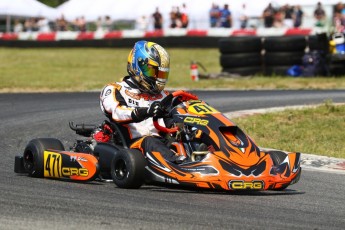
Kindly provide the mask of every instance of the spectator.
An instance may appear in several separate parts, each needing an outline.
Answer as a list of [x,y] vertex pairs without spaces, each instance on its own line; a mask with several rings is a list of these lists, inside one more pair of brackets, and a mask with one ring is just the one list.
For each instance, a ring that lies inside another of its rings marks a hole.
[[16,33],[23,32],[24,28],[24,27],[20,20],[18,19],[16,19],[14,23],[14,27],[13,29],[14,33]]
[[232,26],[232,15],[230,10],[229,9],[229,5],[227,4],[225,4],[223,9],[221,11],[220,22],[221,20],[221,27],[227,28],[231,28]]
[[341,11],[341,17],[340,15],[341,19],[341,23],[344,27],[345,25],[345,8],[343,4],[343,7]]
[[95,23],[96,25],[96,32],[102,32],[103,30],[103,22],[102,17],[98,17]]
[[267,28],[271,28],[273,25],[274,20],[275,10],[270,2],[267,7],[264,9],[263,13],[264,27]]
[[170,28],[180,28],[182,27],[181,18],[181,14],[179,10],[179,7],[173,6],[171,11],[170,14],[170,19],[171,21]]
[[56,26],[57,31],[67,31],[68,29],[68,22],[65,20],[64,15],[60,15],[62,16],[56,20]]
[[248,19],[248,14],[246,6],[246,4],[242,4],[242,5],[239,18],[240,22],[240,28],[243,29],[247,27]]
[[107,32],[112,31],[113,27],[112,29],[113,23],[110,16],[107,15],[107,17],[106,15],[102,25],[103,29],[103,30]]
[[284,17],[283,24],[288,28],[293,28],[293,6],[292,8],[289,4],[285,4],[282,8]]
[[26,19],[26,20],[24,24],[25,30],[26,32],[30,32],[37,31],[37,27],[36,22],[34,18],[30,18]]
[[78,18],[74,18],[76,19],[72,21],[72,30],[75,31],[79,31],[79,17],[76,17]]
[[316,27],[324,27],[325,25],[326,14],[321,2],[318,2],[315,10],[314,11],[314,17],[316,21],[315,24]]
[[283,8],[276,10],[274,14],[274,19],[273,26],[276,28],[280,28],[284,27],[284,13]]
[[154,29],[156,30],[160,30],[162,29],[163,19],[163,18],[160,12],[159,13],[159,9],[160,8],[156,7],[156,10],[154,14],[152,15],[154,23]]
[[187,7],[185,3],[183,3],[182,6],[182,8],[180,12],[181,12],[181,18],[182,28],[187,28],[189,23],[189,15]]
[[294,5],[294,9],[292,17],[293,17],[293,22],[294,28],[299,28],[302,24],[303,17],[304,13],[302,10],[300,5],[296,5],[295,7]]
[[37,22],[38,30],[40,32],[46,33],[44,32],[50,32],[50,29],[49,22],[46,18],[42,17],[40,18],[39,19]]
[[78,26],[79,31],[84,32],[86,31],[86,21],[84,16],[80,17],[79,21],[77,26]]
[[219,22],[220,18],[220,11],[219,6],[214,3],[213,3],[211,8],[209,12],[210,22],[210,26],[213,27],[218,27],[220,26]]
[[148,24],[147,17],[144,15],[140,17],[136,20],[136,29],[143,31],[147,31],[148,27]]

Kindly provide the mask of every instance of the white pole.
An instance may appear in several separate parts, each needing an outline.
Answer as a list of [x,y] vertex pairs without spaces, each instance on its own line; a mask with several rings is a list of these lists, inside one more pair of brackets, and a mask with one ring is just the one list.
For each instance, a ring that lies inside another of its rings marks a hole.
[[6,17],[6,32],[10,32],[11,28],[11,17],[12,16],[8,15]]

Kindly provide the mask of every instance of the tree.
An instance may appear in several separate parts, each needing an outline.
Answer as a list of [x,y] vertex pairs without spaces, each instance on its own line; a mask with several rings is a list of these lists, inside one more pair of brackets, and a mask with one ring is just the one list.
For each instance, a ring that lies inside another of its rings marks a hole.
[[51,7],[56,7],[69,0],[38,0],[38,1],[43,3]]

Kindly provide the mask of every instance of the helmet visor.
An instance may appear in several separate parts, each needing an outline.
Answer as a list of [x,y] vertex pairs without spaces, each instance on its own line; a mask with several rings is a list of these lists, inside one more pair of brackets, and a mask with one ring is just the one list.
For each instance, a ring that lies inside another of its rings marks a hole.
[[[163,79],[167,80],[168,78],[169,73],[168,69],[165,69],[161,68],[148,64],[149,65],[145,65],[141,67],[144,76],[149,77],[157,78],[159,79]],[[160,70],[161,69],[163,70]],[[166,71],[163,71],[164,70]]]

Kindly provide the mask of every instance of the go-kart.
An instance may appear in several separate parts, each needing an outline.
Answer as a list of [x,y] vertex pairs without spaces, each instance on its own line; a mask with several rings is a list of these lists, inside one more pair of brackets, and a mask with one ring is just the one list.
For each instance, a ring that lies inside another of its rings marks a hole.
[[154,125],[162,134],[168,147],[177,154],[186,156],[186,160],[179,164],[165,160],[160,153],[154,151],[143,154],[138,150],[129,148],[127,141],[122,133],[121,126],[109,119],[102,122],[112,127],[111,140],[105,143],[101,142],[96,143],[90,138],[95,129],[102,128],[102,126],[70,123],[70,127],[78,134],[88,138],[87,140],[78,140],[69,151],[65,151],[63,145],[59,140],[51,138],[35,139],[29,142],[24,151],[23,156],[15,156],[15,173],[27,173],[31,176],[40,177],[66,179],[75,181],[112,180],[119,188],[139,188],[144,184],[155,184],[170,185],[193,188],[220,190],[282,190],[295,183],[299,180],[301,174],[300,159],[301,154],[293,152],[288,153],[281,151],[265,151],[259,148],[250,137],[243,132],[238,126],[221,113],[193,94],[182,91],[177,91],[168,95],[162,102],[168,111],[166,119],[170,120],[170,127],[160,126],[157,118],[153,118]]

